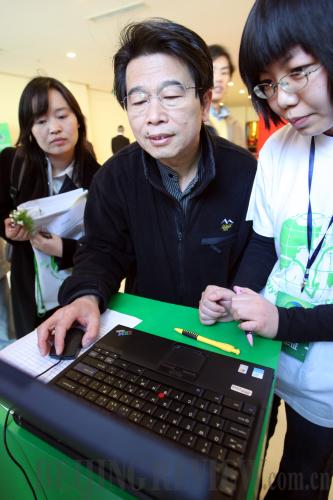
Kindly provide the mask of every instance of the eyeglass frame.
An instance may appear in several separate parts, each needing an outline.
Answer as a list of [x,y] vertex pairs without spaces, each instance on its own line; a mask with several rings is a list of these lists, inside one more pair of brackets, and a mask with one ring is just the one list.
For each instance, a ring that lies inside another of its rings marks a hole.
[[[160,96],[160,91],[161,92],[166,88],[170,86],[175,86],[182,87],[185,91],[185,98],[187,95],[187,91],[191,89],[195,89],[197,91],[202,89],[194,85],[190,86],[185,86],[184,84],[178,83],[172,83],[174,84],[169,83],[161,88],[159,92],[159,93],[153,94],[147,92],[143,90],[141,91],[135,91],[126,95],[122,101],[122,105],[126,110],[129,114],[128,108],[127,101],[130,96],[136,93],[140,93],[147,96],[147,103],[150,104],[152,98],[157,98],[163,108],[164,109],[168,110],[177,109],[177,106],[173,107],[173,106],[169,107],[165,106],[162,101],[163,97]],[[142,112],[144,113],[147,109],[143,109]]]
[[[313,69],[311,69],[304,71],[297,71],[293,70],[285,75],[276,83],[270,82],[272,83],[260,83],[253,87],[253,91],[257,98],[264,100],[268,100],[272,98],[276,93],[276,89],[280,86],[285,92],[290,94],[298,92],[302,90],[308,85],[309,79],[309,75],[313,73],[319,69],[323,65],[319,63],[317,67]],[[282,80],[291,75],[297,73],[298,73],[305,77],[305,84],[300,88],[296,90],[288,90],[288,87],[284,89]],[[274,89],[272,95],[268,97],[257,94],[256,89],[257,89],[263,94],[265,93],[259,88],[265,86]],[[282,86],[280,85],[282,81]]]

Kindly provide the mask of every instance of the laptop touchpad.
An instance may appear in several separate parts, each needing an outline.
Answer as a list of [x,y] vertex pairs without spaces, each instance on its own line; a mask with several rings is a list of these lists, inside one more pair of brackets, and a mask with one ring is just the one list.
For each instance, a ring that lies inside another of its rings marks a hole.
[[206,354],[198,349],[176,344],[168,352],[161,362],[160,369],[171,375],[190,380],[194,380],[198,375],[207,358]]

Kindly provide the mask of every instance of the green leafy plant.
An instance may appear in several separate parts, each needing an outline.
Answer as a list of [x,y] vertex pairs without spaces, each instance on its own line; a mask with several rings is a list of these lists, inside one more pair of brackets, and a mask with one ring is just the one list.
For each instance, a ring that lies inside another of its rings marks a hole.
[[33,220],[29,214],[28,214],[27,210],[23,209],[24,210],[13,210],[9,215],[9,217],[13,220],[15,224],[23,226],[28,230],[28,232],[32,234],[34,230],[34,224]]

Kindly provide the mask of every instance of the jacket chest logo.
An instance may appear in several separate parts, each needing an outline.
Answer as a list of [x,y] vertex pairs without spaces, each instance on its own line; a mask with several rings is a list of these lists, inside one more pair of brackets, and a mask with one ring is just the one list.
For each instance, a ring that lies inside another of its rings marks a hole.
[[235,222],[230,219],[224,218],[220,223],[220,227],[221,231],[225,232],[229,231],[232,227],[234,223]]

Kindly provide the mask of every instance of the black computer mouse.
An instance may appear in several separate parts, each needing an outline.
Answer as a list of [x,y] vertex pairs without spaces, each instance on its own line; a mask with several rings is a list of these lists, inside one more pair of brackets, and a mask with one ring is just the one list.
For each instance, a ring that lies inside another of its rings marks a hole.
[[67,332],[65,339],[64,349],[62,353],[58,355],[55,350],[54,343],[52,346],[49,355],[51,358],[64,360],[75,359],[79,353],[82,347],[82,338],[85,332],[82,326],[72,326]]

